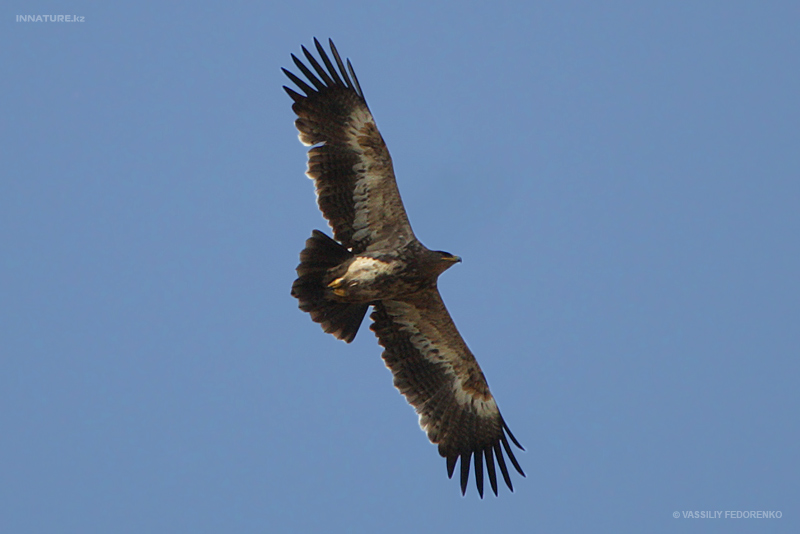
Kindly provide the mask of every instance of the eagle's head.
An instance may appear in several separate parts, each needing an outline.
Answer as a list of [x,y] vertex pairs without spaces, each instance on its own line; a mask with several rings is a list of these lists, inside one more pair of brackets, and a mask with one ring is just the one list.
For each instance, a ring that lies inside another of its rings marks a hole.
[[438,275],[453,266],[453,265],[462,261],[461,257],[442,251],[433,251],[434,259],[434,269]]

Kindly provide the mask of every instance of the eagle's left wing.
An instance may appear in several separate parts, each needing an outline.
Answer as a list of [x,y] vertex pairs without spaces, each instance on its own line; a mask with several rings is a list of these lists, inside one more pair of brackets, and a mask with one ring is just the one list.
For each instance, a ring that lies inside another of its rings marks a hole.
[[448,476],[452,477],[457,460],[461,457],[461,491],[465,493],[469,475],[471,459],[474,455],[476,487],[483,497],[483,466],[485,462],[492,490],[497,494],[495,459],[509,488],[513,489],[503,455],[503,448],[518,473],[525,476],[512,452],[506,434],[518,448],[522,449],[502,418],[479,365],[458,332],[442,300],[437,288],[433,287],[397,300],[382,301],[374,305],[372,329],[385,349],[382,357],[394,376],[394,385],[417,411],[420,424],[432,443],[438,444],[439,454],[447,459]]
[[292,108],[298,117],[295,123],[302,143],[313,146],[308,150],[308,177],[315,181],[318,205],[333,230],[335,239],[356,254],[365,251],[377,243],[390,244],[390,248],[400,248],[414,238],[396,183],[391,157],[367,104],[349,60],[346,68],[332,41],[328,41],[334,61],[330,59],[321,44],[315,39],[315,45],[323,65],[305,48],[301,48],[311,69],[292,54],[292,59],[309,83],[287,70],[282,70],[304,94],[284,86],[285,90],[294,101]]

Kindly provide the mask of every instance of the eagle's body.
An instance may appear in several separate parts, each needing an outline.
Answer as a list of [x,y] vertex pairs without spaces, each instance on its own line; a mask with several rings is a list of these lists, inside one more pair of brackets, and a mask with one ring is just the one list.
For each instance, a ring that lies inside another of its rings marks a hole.
[[417,241],[412,241],[400,250],[364,252],[330,270],[323,282],[331,291],[330,299],[353,303],[366,303],[397,298],[428,288],[434,287],[439,274],[461,259],[445,253],[430,251]]
[[414,235],[398,192],[390,155],[371,115],[349,60],[346,68],[331,41],[336,68],[318,41],[314,40],[324,67],[303,47],[303,52],[314,72],[293,55],[294,62],[311,85],[284,69],[287,76],[306,94],[284,87],[293,101],[301,141],[310,146],[307,175],[315,181],[318,205],[331,225],[335,240],[315,229],[301,254],[292,293],[304,310],[329,333],[347,342],[353,340],[369,307],[373,307],[371,328],[384,348],[383,359],[394,375],[394,384],[419,413],[421,427],[447,460],[448,475],[452,476],[457,460],[461,457],[461,487],[464,494],[473,456],[478,490],[482,498],[484,460],[493,491],[497,494],[495,460],[508,487],[513,489],[503,455],[503,449],[518,472],[524,476],[510,448],[506,435],[521,449],[500,414],[479,365],[458,332],[437,290],[438,276],[461,259],[449,253],[429,250]]

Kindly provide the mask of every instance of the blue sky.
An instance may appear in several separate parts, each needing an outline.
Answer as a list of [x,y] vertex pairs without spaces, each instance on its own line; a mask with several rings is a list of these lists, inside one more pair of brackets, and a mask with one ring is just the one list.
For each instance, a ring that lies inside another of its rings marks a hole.
[[[10,533],[147,532],[796,532],[798,528],[798,356],[800,352],[800,149],[800,10],[792,3],[496,2],[445,2],[286,2],[280,7],[242,3],[6,3],[0,12],[2,159],[0,194],[0,530]],[[528,451],[517,455],[528,477],[480,502],[472,485],[464,499],[384,368],[374,336],[364,327],[351,346],[322,333],[289,295],[299,251],[313,228],[327,229],[317,209],[280,69],[314,37],[331,38],[351,61],[392,155],[401,193],[417,236],[426,244],[464,257],[439,280],[444,301],[483,368],[508,424]],[[781,519],[674,519],[673,512],[781,510]],[[24,13],[84,16],[84,23],[16,23]]]

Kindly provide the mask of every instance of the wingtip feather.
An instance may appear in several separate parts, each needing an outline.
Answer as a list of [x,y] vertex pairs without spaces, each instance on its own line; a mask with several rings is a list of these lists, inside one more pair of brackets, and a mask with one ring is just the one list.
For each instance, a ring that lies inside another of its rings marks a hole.
[[490,484],[495,496],[498,496],[498,488],[494,460],[492,452],[492,447],[488,446],[484,452],[486,460],[487,473],[489,478]]
[[504,434],[502,437],[502,443],[505,450],[512,464],[519,474],[525,477],[525,475],[514,455],[512,450]]
[[447,466],[448,478],[452,479],[452,478],[458,457],[459,456],[448,456],[446,460],[447,464]]
[[508,426],[503,418],[501,416],[501,420],[503,428],[515,445],[521,450],[525,451],[525,449],[519,442],[515,437]]
[[483,499],[484,492],[483,477],[483,457],[481,451],[477,451],[474,456],[474,466],[476,485],[480,498]]
[[501,448],[500,443],[494,443],[494,450],[496,459],[501,471],[504,481],[509,488],[513,493],[513,487],[502,452]]
[[470,467],[471,454],[473,453],[469,452],[461,455],[461,480],[460,480],[462,496],[465,495],[468,483]]

